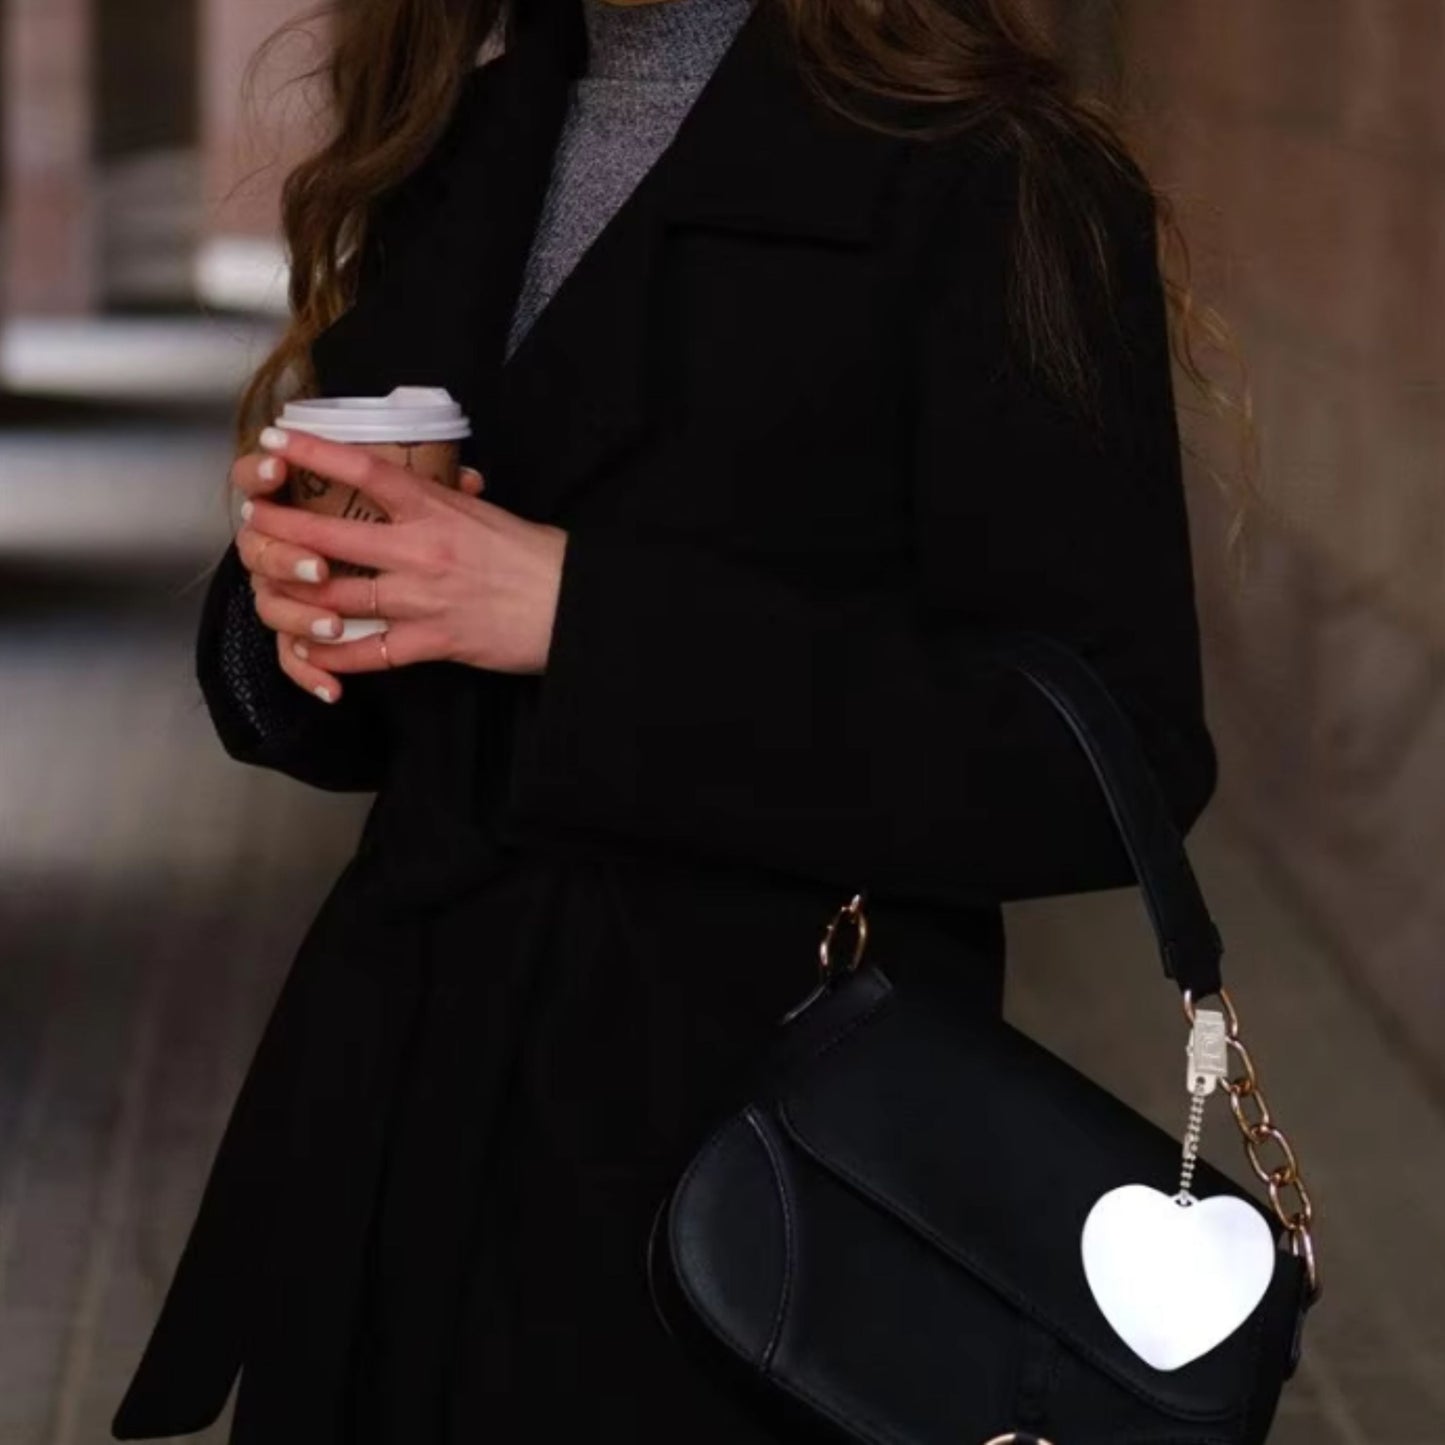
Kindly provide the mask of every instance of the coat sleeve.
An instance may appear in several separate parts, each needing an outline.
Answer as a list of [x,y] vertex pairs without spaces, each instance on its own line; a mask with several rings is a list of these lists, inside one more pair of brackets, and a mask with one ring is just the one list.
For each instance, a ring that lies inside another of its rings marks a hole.
[[375,692],[375,674],[355,674],[346,679],[341,700],[330,705],[303,692],[282,670],[277,656],[276,635],[257,615],[247,572],[232,540],[211,578],[202,608],[195,649],[195,673],[216,732],[227,754],[240,762],[281,772],[316,787],[332,791],[374,791],[380,787],[385,758],[384,733]]
[[[195,672],[214,727],[227,754],[242,763],[280,772],[325,791],[372,792],[381,788],[388,759],[388,736],[378,674],[356,673],[344,679],[342,699],[330,705],[302,691],[280,668],[274,634],[256,614],[248,573],[232,540],[212,576],[204,599],[195,645]],[[380,201],[368,228],[358,286],[362,294],[380,283],[383,251],[405,217],[406,185]],[[322,392],[334,390],[338,327],[334,323],[312,343],[312,360]]]
[[978,627],[1019,626],[1055,635],[1092,661],[1134,722],[1178,827],[1186,832],[1214,792],[1217,759],[1205,721],[1189,536],[1152,201],[1115,181],[1101,191],[1115,301],[1084,291],[1080,308],[1102,392],[1095,428],[1014,367],[1000,366],[1006,197],[961,187],[953,237],[919,328],[910,430],[913,564],[907,584],[840,603],[707,548],[661,537],[577,529],[569,539],[551,658],[513,772],[514,829],[521,840],[612,839],[764,867],[839,886],[964,905],[1120,886],[1134,875],[1087,763],[1060,719],[1025,679],[977,659],[968,637]]

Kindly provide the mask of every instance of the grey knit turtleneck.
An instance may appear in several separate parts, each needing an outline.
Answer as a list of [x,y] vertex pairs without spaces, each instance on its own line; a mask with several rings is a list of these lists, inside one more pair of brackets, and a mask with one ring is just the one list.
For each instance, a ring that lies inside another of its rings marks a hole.
[[619,4],[609,0],[581,0],[588,40],[587,65],[570,90],[569,104],[508,340],[509,357],[560,284],[666,147],[750,11],[752,0],[652,0],[648,3]]

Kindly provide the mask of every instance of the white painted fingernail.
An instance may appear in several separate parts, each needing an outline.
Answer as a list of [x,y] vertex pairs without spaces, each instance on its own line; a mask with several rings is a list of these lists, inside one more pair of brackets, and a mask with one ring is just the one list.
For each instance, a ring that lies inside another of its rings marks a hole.
[[266,450],[276,451],[283,450],[289,441],[288,433],[278,428],[269,427],[261,432],[259,439],[259,445]]
[[316,559],[305,559],[296,563],[294,571],[297,578],[304,581],[315,583],[321,581],[320,566]]
[[293,644],[293,650],[296,655],[304,660],[309,658],[309,649],[304,642],[298,639]]
[[257,472],[261,480],[269,482],[274,482],[280,479],[282,465],[279,459],[273,457],[269,457],[258,463]]
[[315,695],[324,702],[330,703],[334,700],[331,692],[326,686],[317,686],[314,690]]
[[319,638],[335,638],[340,635],[342,624],[338,618],[321,618],[313,621],[311,628],[312,634]]
[[250,500],[246,500],[243,504],[240,510],[240,515],[244,521],[249,521],[254,513],[254,505]]

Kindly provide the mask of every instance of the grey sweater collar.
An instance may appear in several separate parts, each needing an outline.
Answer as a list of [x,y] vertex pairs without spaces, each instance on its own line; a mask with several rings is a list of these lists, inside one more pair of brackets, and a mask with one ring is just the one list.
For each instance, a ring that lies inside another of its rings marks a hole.
[[654,0],[633,4],[616,4],[609,0],[581,0],[588,38],[588,58],[584,75],[591,80],[638,82],[701,80],[711,74],[751,7],[752,0]]

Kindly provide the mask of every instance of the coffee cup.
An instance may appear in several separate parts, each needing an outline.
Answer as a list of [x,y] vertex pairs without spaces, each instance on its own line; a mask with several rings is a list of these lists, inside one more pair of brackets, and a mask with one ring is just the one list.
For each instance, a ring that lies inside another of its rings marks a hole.
[[[460,442],[471,435],[470,423],[458,403],[442,388],[400,386],[386,396],[314,398],[288,403],[275,424],[283,430],[304,432],[332,441],[363,447],[371,453],[452,488],[458,487]],[[293,471],[288,480],[284,498],[293,505],[322,514],[366,521],[389,522],[389,515],[360,489],[303,471]],[[388,630],[386,619],[344,618],[341,637],[323,641],[347,641]],[[331,571],[337,575],[374,576],[377,569],[344,561],[328,559]]]

